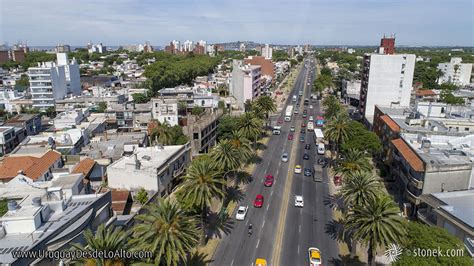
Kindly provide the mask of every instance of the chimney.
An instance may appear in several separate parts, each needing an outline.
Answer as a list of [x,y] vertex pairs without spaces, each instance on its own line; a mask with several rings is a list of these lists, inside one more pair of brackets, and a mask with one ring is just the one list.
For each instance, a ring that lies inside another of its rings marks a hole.
[[141,166],[141,164],[137,157],[137,156],[136,152],[134,155],[135,161],[135,168],[136,170],[140,170]]

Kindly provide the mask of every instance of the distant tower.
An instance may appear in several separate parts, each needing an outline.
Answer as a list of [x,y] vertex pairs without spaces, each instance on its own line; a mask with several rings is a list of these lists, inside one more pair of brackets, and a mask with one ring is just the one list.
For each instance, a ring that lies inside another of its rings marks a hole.
[[[382,39],[380,44],[379,53],[390,54],[395,54],[395,35],[391,35],[390,38],[389,38],[384,35]],[[381,49],[380,48],[383,48],[383,50]]]

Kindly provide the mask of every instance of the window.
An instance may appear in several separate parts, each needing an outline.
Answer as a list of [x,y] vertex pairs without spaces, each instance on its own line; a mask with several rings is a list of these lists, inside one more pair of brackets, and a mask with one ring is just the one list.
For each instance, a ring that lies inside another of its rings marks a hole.
[[194,140],[199,139],[199,134],[197,133],[193,133],[193,138]]
[[466,126],[465,131],[469,131],[469,128],[467,127]]
[[205,104],[205,100],[202,100],[201,102],[201,106],[204,106]]
[[[445,108],[443,106],[441,109],[441,113],[445,113]],[[451,128],[451,127],[450,126],[450,128]]]

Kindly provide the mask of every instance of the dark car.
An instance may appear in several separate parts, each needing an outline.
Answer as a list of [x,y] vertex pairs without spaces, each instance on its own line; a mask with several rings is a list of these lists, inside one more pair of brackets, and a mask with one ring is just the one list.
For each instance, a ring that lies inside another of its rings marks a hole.
[[313,173],[312,169],[308,168],[304,168],[304,176],[312,176],[313,174]]
[[301,134],[305,134],[306,131],[305,128],[301,128],[300,132]]
[[311,148],[311,144],[306,144],[305,147],[306,150],[310,150]]
[[300,135],[300,142],[304,142],[305,140],[305,138],[303,134],[301,137]]
[[302,117],[303,118],[307,118],[307,114],[303,114]]
[[307,125],[303,122],[301,125],[302,128],[305,128],[306,126]]
[[328,160],[325,158],[320,158],[318,159],[318,163],[320,166],[321,164],[324,169],[328,164]]
[[303,110],[303,114],[307,114],[307,110],[305,110],[307,109]]
[[309,156],[306,152],[303,156],[304,161],[305,160],[309,160]]

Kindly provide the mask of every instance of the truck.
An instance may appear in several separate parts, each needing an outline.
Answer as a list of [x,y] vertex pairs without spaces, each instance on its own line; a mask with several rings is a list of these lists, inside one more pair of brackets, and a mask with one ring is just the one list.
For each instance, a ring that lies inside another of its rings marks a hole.
[[318,145],[318,143],[323,142],[324,140],[324,136],[322,130],[318,128],[317,128],[315,129],[314,130],[314,134],[315,132],[314,138],[315,144]]
[[291,117],[293,113],[293,105],[288,105],[290,106],[287,106],[285,113],[285,121],[289,122],[290,120],[291,122]]

